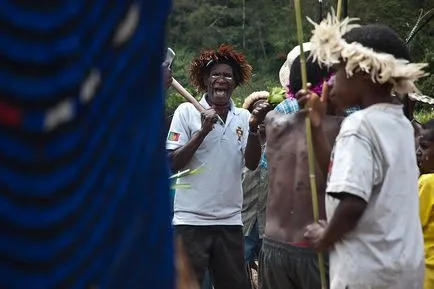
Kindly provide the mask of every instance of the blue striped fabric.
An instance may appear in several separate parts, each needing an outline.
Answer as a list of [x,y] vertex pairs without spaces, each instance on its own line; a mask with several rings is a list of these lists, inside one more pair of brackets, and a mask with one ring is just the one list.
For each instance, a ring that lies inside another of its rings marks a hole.
[[0,288],[16,289],[79,288],[174,288],[174,273],[167,159],[165,153],[164,103],[161,74],[161,65],[164,55],[164,30],[170,8],[170,0],[149,1],[115,0],[16,1],[0,0],[0,272]]

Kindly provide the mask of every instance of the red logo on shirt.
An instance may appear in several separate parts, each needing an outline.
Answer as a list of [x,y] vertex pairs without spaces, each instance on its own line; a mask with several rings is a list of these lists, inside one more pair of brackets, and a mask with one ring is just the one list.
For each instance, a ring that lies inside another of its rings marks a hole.
[[171,141],[175,141],[175,142],[179,141],[180,135],[180,133],[178,133],[170,131],[168,136],[168,140]]

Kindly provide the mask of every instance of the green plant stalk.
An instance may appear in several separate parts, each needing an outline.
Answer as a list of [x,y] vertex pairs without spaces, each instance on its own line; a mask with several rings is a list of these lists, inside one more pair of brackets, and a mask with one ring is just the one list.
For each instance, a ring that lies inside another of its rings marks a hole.
[[[312,137],[311,123],[309,115],[307,115],[305,120],[306,128],[306,134],[308,153],[308,158],[309,174],[311,190],[314,222],[315,221],[316,223],[319,219],[318,196],[315,174],[315,160]],[[300,59],[302,82],[302,86],[305,91],[307,88],[307,80],[306,63],[303,46],[304,41],[303,38],[302,22],[301,7],[300,0],[294,0],[295,11],[296,17],[297,33],[300,50]],[[324,257],[322,253],[318,253],[318,262],[320,274],[321,284],[322,289],[327,289],[325,266],[324,261]]]
[[342,12],[342,0],[338,0],[337,5],[337,19],[340,20]]

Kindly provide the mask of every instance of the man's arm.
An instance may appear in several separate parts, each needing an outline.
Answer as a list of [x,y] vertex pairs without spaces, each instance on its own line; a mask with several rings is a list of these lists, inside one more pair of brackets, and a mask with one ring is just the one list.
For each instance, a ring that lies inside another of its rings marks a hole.
[[261,156],[261,147],[258,130],[257,126],[255,127],[250,127],[248,137],[244,158],[245,156],[245,166],[250,170],[255,170],[259,164],[259,163]]
[[334,214],[324,232],[321,242],[328,247],[338,241],[346,234],[354,229],[365,211],[376,179],[382,174],[374,171],[374,157],[373,159],[372,145],[369,140],[357,132],[345,134],[337,140],[334,157],[331,164],[331,171],[329,183],[327,187],[327,193],[333,197],[339,199],[339,204]]
[[324,234],[321,241],[327,248],[331,247],[335,243],[339,241],[343,236],[354,229],[358,223],[366,208],[367,202],[361,198],[357,196],[351,194],[345,193],[339,193],[337,197],[341,200],[332,218],[325,229]]
[[178,107],[174,114],[169,132],[169,135],[166,146],[168,151],[172,171],[177,171],[186,167],[210,131],[213,129],[216,117],[216,113],[214,109],[209,109],[201,113],[202,123],[201,129],[191,136],[190,135],[185,115],[186,107]]
[[254,170],[258,167],[261,157],[262,152],[258,129],[258,125],[264,122],[267,114],[271,109],[272,111],[272,106],[267,102],[261,104],[256,108],[253,111],[249,118],[249,133],[244,156],[245,160],[245,165],[249,170]]
[[192,138],[183,146],[175,150],[169,150],[168,152],[171,163],[171,167],[172,171],[178,171],[184,168],[190,161],[205,138],[207,133],[202,130],[200,130],[192,136]]
[[324,176],[327,177],[333,145],[327,137],[323,127],[321,125],[318,127],[312,126],[312,140],[314,148],[315,153],[315,157],[319,167]]

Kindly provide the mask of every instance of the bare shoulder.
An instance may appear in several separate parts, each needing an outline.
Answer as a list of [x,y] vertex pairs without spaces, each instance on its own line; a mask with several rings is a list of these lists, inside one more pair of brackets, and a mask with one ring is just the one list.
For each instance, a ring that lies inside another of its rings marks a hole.
[[278,112],[272,111],[267,115],[267,119],[265,123],[265,126],[267,142],[270,141],[274,143],[287,142],[288,138],[293,138],[294,133],[299,133],[303,131],[304,125],[304,118],[297,114],[283,114]]
[[265,125],[271,127],[278,127],[291,125],[295,120],[297,115],[293,114],[283,114],[274,110],[269,112],[266,116],[265,121]]

